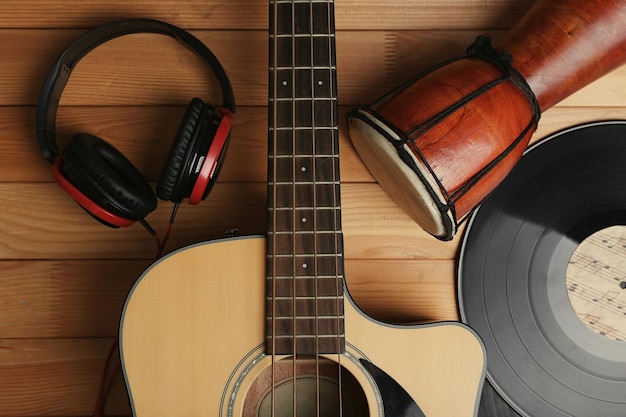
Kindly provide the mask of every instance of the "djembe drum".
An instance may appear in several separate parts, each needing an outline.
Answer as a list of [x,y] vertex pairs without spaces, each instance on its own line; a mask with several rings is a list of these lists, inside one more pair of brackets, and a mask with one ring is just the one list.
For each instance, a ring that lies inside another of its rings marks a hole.
[[504,179],[522,155],[536,127],[542,112],[626,61],[626,0],[539,0],[510,32],[499,48],[492,47],[489,37],[481,36],[463,54],[430,68],[371,104],[354,110],[348,116],[350,137],[362,160],[387,194],[426,231],[442,240],[453,239],[461,221]]

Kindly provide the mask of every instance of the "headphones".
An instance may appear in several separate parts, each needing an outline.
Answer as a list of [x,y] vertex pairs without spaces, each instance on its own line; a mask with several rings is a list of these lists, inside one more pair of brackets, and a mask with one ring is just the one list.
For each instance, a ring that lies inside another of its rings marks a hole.
[[[51,164],[54,179],[79,205],[100,222],[113,228],[131,226],[136,220],[147,226],[143,219],[157,207],[157,198],[175,203],[174,213],[182,199],[188,198],[190,204],[198,204],[206,198],[216,179],[227,149],[235,106],[233,91],[228,77],[215,55],[199,40],[188,32],[167,23],[148,19],[129,19],[109,23],[85,33],[69,45],[57,59],[47,74],[38,99],[36,119],[36,132],[39,145],[45,159]],[[193,98],[187,108],[156,186],[156,197],[148,182],[124,155],[102,139],[87,133],[77,133],[60,153],[56,141],[55,125],[58,105],[63,91],[75,66],[87,53],[109,40],[133,33],[153,33],[171,36],[196,53],[211,67],[221,88],[223,103],[217,109],[198,98]]]

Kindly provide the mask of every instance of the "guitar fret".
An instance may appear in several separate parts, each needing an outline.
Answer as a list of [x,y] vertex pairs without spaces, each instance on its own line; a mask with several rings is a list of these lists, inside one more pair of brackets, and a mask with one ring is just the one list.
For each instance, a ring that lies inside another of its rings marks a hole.
[[315,230],[309,231],[303,230],[301,231],[278,231],[272,232],[272,234],[277,235],[311,235],[313,236],[319,234],[340,234],[340,232],[336,230]]
[[331,339],[307,339],[299,340],[295,345],[294,340],[284,339],[272,340],[271,337],[267,339],[268,353],[278,355],[306,355],[329,354],[336,354],[345,350],[345,345],[344,336]]
[[295,313],[296,317],[305,317],[317,314],[322,315],[339,316],[343,314],[343,305],[338,297],[334,297],[329,299],[315,299],[289,298],[279,299],[268,297],[267,302],[267,310],[270,316],[272,316],[272,311],[274,316],[291,316]]
[[[339,273],[332,267],[336,264],[339,264],[341,259],[340,254],[333,251],[329,251],[326,253],[316,253],[312,254],[308,253],[284,253],[268,254],[278,262],[282,262],[281,269],[282,273],[277,271],[273,275],[277,275],[286,276],[293,275],[294,269],[297,269],[298,273],[295,275],[310,277],[315,271],[313,261],[321,262],[336,261],[336,262],[328,264],[323,267],[318,267],[318,271],[315,275],[320,277],[325,276],[335,276]],[[284,261],[295,257],[300,258],[300,261],[295,258],[293,263],[285,265]]]
[[268,211],[272,212],[273,211],[281,212],[293,210],[294,208],[298,209],[309,210],[341,210],[341,205],[324,207],[323,206],[303,205],[297,205],[297,207],[285,205],[286,206],[281,206],[269,208]]
[[266,284],[266,292],[268,297],[272,296],[283,297],[304,296],[309,296],[316,293],[318,296],[334,297],[338,299],[343,296],[343,278],[340,276],[311,276],[307,277],[299,276],[279,276],[275,277],[269,277]]
[[309,95],[302,97],[298,96],[292,97],[281,97],[269,100],[272,102],[290,102],[288,103],[295,102],[316,102],[329,101],[334,102],[338,99],[331,97],[312,97]]
[[[278,260],[285,259],[292,259],[295,257],[301,257],[299,258],[309,257],[316,260],[321,261],[327,260],[324,258],[333,259],[337,259],[338,264],[341,257],[341,253],[339,253],[330,251],[326,253],[272,253],[268,254],[268,257]],[[323,276],[322,274],[318,274],[318,276]],[[294,263],[294,265],[301,266],[295,263]],[[329,276],[331,274],[326,274]],[[309,274],[305,276],[310,276]]]
[[336,102],[329,100],[289,100],[287,101],[274,101],[273,105],[269,107],[269,120],[273,122],[276,117],[275,127],[281,128],[290,127],[309,127],[314,125],[318,125],[330,127],[337,123],[333,111],[336,106]]
[[285,254],[279,254],[281,253],[273,254],[268,254],[273,258],[293,258],[294,256],[307,257],[323,258],[325,257],[334,258],[341,257],[341,253],[338,253],[330,252],[328,253],[299,253],[295,255],[293,253]]
[[[291,275],[271,275],[267,277],[268,282],[274,279],[278,281],[283,280],[294,280],[309,281],[313,282],[317,280],[317,281],[330,280],[340,281],[344,278],[342,274],[334,274],[330,275],[318,274],[314,276],[310,275],[299,275],[295,276]],[[332,255],[333,259],[336,255]]]
[[[337,68],[336,65],[328,65],[330,64],[322,65],[311,65],[307,66],[303,65],[291,64],[289,65],[279,66],[270,66],[269,71],[275,75],[279,72],[283,71],[289,73],[293,73],[297,71],[305,71],[309,73],[314,72],[330,72],[334,74]],[[329,98],[334,98],[334,96],[329,96]],[[270,101],[273,97],[269,97]]]
[[[294,181],[296,182],[288,181],[282,181],[268,181],[268,185],[275,186],[301,187],[305,186],[309,187],[313,185],[322,186],[339,186],[341,182],[332,180],[323,181],[325,180],[311,181]],[[316,187],[322,192],[321,187]],[[328,191],[332,191],[332,189]]]
[[267,348],[271,354],[296,354],[335,353],[344,351],[343,280],[343,241],[341,231],[339,167],[339,132],[338,128],[334,14],[334,2],[326,0],[270,0],[269,107],[268,113],[270,142],[267,159],[273,165],[268,174],[268,229],[266,307],[268,313]]
[[[310,275],[295,276],[291,275],[276,275],[267,277],[267,279],[270,283],[273,280],[281,281],[281,280],[286,282],[292,280],[313,283],[316,281],[323,282],[337,281],[341,281],[343,279],[343,275],[336,274],[334,275],[323,275],[319,274],[314,276]],[[289,291],[289,295],[293,293],[293,291]],[[315,289],[315,285],[311,286]],[[331,283],[333,284],[333,286],[336,282]]]
[[[307,207],[299,206],[297,207],[273,207],[268,209],[268,211],[272,212],[274,211],[283,213],[288,212],[295,210],[304,211],[316,211],[320,212],[325,210],[326,211],[340,211],[342,206],[326,207]],[[295,232],[298,230],[292,229],[289,230]],[[338,229],[336,233],[341,233]],[[324,229],[319,228],[322,230]]]
[[338,334],[330,333],[332,334],[323,334],[313,335],[299,334],[295,335],[295,336],[291,334],[280,335],[276,335],[273,337],[279,339],[281,338],[310,339],[327,338],[331,338],[342,337],[346,335],[344,333]]
[[333,276],[329,275],[299,275],[295,276],[291,275],[279,275],[267,279],[270,281],[275,278],[277,281],[281,281],[302,280],[300,281],[309,280],[316,280],[320,279],[335,280],[339,280],[344,279],[342,275]]
[[292,34],[305,33],[322,33],[328,36],[334,33],[333,16],[333,3],[326,1],[270,1],[271,10],[270,15],[275,15],[276,20],[271,22],[276,24],[271,26],[270,33],[275,34],[294,33]]
[[290,5],[294,3],[302,3],[306,4],[315,3],[327,4],[334,3],[334,0],[272,0],[273,3],[280,4],[285,4]]
[[[284,259],[294,259],[295,262],[294,257],[303,258],[307,257],[319,261],[324,261],[336,259],[338,264],[343,255],[339,252],[330,250],[326,252],[309,253],[301,252],[295,253],[291,252],[281,253],[268,253],[268,257],[279,260]],[[342,235],[339,233],[334,234],[338,237]],[[324,237],[326,237],[333,234],[325,234]],[[298,265],[298,264],[294,262],[294,265]],[[282,236],[288,236],[287,234]]]
[[[267,299],[271,301],[274,300],[278,301],[283,300],[304,300],[308,301],[327,300],[337,300],[337,296],[295,296],[291,297],[287,296],[277,296],[273,297],[268,295]],[[303,316],[299,316],[297,317],[301,317]],[[320,317],[322,316],[318,316],[316,317]]]
[[279,339],[275,339],[269,335],[267,338],[267,350],[269,354],[286,355],[301,354],[305,355],[324,354],[334,354],[345,351],[345,335],[341,335],[328,338],[307,338],[297,339],[293,337],[288,337]]
[[316,133],[323,132],[329,132],[333,133],[339,129],[334,125],[326,126],[315,125],[307,126],[294,126],[288,127],[274,126],[270,126],[269,129],[271,131],[296,131],[294,132],[303,131],[308,131],[312,130]]
[[[294,209],[313,210],[341,210],[341,206],[339,204],[335,206],[319,206],[299,204],[295,207],[292,205],[285,205],[273,207],[267,210],[271,212],[273,211],[282,212],[289,211]],[[338,229],[337,232],[341,232]]]
[[325,316],[319,315],[317,316],[299,316],[295,317],[291,316],[269,317],[268,316],[266,320],[292,320],[290,321],[297,320],[334,320],[342,318],[346,318],[345,317],[344,315],[334,316]]
[[[283,284],[288,283],[290,286],[291,284],[287,282],[291,280],[300,281],[312,284],[310,288],[315,288],[315,280],[323,283],[320,285],[334,285],[337,283],[332,281],[343,281],[343,275],[339,272],[332,272],[330,273],[325,273],[313,275],[294,275],[290,273],[284,274],[275,274],[267,276],[267,281],[270,282],[274,280]],[[288,291],[289,295],[293,293],[293,291]]]
[[317,274],[305,275],[281,274],[277,274],[267,279],[270,281],[274,279],[286,281],[291,280],[306,280],[323,279],[332,280],[343,279],[343,275],[338,274],[332,275]]
[[[339,159],[339,157],[335,155],[326,155],[322,154],[318,155],[300,154],[288,155],[284,155],[280,154],[282,155],[269,155],[269,158],[273,159],[274,158],[281,160],[279,159],[293,160],[294,157],[301,158],[318,158],[316,159],[332,158]],[[338,181],[334,181],[338,183],[340,182]],[[269,183],[272,184],[271,180]]]
[[270,39],[293,38],[316,38],[325,39],[334,38],[335,36],[334,34],[324,33],[283,33],[279,34],[270,34]]
[[[308,206],[298,205],[295,209],[310,210],[341,210],[341,206],[326,207],[312,206]],[[286,211],[290,211],[294,209],[294,207],[290,207],[286,206],[284,207],[273,207],[268,209],[269,212],[275,211],[282,212]]]

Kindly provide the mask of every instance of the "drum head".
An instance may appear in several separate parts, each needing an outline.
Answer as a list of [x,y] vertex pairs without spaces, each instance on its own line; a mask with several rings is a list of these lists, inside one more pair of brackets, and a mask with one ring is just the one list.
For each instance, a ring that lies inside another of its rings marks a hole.
[[[549,137],[529,149],[509,175],[472,215],[462,243],[458,270],[459,300],[462,319],[480,335],[487,351],[488,379],[498,393],[516,412],[526,417],[622,417],[626,415],[626,329],[626,235],[607,238],[616,227],[624,233],[626,222],[626,121],[592,123],[575,127]],[[584,254],[589,243],[597,249]]]
[[444,240],[450,240],[456,232],[456,223],[452,212],[447,208],[441,208],[446,205],[446,200],[428,169],[416,160],[412,162],[415,166],[415,170],[411,169],[400,157],[397,150],[391,141],[399,142],[400,138],[383,123],[367,112],[360,110],[349,119],[350,137],[361,159],[386,193],[421,227],[430,234]]

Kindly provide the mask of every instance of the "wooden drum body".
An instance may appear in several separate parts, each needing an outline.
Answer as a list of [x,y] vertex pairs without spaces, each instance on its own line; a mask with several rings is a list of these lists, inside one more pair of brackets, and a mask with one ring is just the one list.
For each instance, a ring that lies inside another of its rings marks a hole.
[[[521,80],[513,78],[495,65],[480,58],[464,56],[420,76],[419,82],[413,82],[367,108],[358,109],[350,115],[350,133],[354,144],[364,162],[388,194],[419,224],[428,232],[444,240],[452,239],[457,227],[457,218],[471,211],[509,171],[521,156],[536,126],[538,112],[530,92],[518,84]],[[477,159],[481,161],[481,166],[476,166]]]
[[362,160],[389,196],[425,230],[440,239],[449,240],[453,238],[461,221],[502,181],[523,154],[534,131],[541,113],[554,104],[623,63],[626,58],[626,2],[622,0],[539,0],[511,32],[500,49],[491,48],[488,37],[479,37],[468,49],[466,54],[451,59],[429,69],[368,106],[356,109],[348,115],[350,136]]

